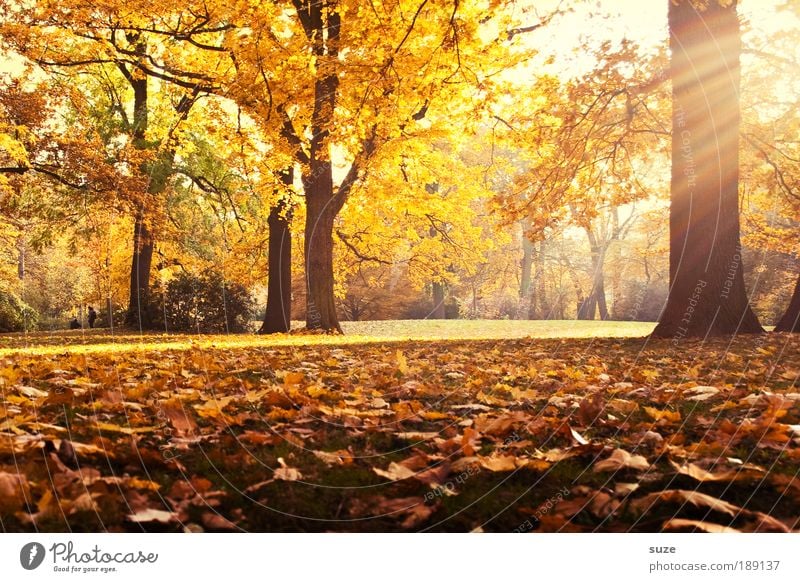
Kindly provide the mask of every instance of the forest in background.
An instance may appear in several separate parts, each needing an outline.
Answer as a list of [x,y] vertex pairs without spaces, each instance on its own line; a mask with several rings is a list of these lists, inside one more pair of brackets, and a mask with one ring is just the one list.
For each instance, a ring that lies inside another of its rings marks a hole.
[[[0,80],[0,237],[0,327],[8,331],[64,328],[73,315],[85,322],[88,304],[100,311],[97,325],[214,331],[245,329],[264,319],[263,331],[284,331],[293,318],[331,330],[342,320],[413,318],[601,319],[657,321],[668,292],[671,102],[666,35],[643,42],[603,33],[602,22],[619,17],[612,4],[496,2],[386,2],[370,8],[339,1],[338,12],[303,2],[201,2],[175,8],[156,1],[128,2],[2,2],[0,34],[5,63]],[[798,169],[797,5],[789,3],[776,11],[777,29],[759,30],[742,17],[740,197],[744,275],[752,306],[764,324],[774,324],[784,312],[797,277]],[[552,42],[578,20],[587,24],[572,42]],[[307,289],[316,295],[307,309]]]

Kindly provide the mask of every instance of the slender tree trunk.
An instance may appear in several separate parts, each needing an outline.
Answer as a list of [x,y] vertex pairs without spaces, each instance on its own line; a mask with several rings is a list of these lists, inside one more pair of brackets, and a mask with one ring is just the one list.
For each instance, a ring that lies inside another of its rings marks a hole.
[[540,241],[536,250],[534,259],[535,273],[533,284],[533,293],[537,296],[538,308],[538,317],[541,319],[552,319],[546,293],[545,258],[545,241]]
[[672,163],[670,221],[670,289],[667,303],[654,333],[655,337],[698,337],[736,333],[757,333],[763,330],[749,305],[744,283],[739,233],[738,191],[739,87],[740,83],[739,56],[741,48],[740,34],[735,1],[724,7],[716,0],[708,2],[704,10],[698,10],[691,0],[669,2],[669,19],[673,97]]
[[17,267],[17,272],[19,280],[25,280],[26,269],[27,243],[24,236],[19,238],[17,245],[18,256]]
[[523,254],[520,263],[521,268],[520,277],[519,297],[523,299],[528,296],[531,289],[531,279],[533,262],[534,244],[523,233],[522,244],[522,248]]
[[[269,236],[268,257],[268,279],[267,302],[264,320],[258,333],[264,334],[289,332],[291,323],[291,235],[290,231],[291,211],[289,199],[284,194],[271,210],[268,219]],[[288,168],[280,174],[285,187],[291,187],[294,173],[292,168]]]
[[146,223],[144,209],[139,209],[136,215],[133,234],[133,252],[130,276],[130,291],[128,307],[125,322],[127,326],[143,329],[151,328],[153,324],[150,300],[150,276],[154,247],[154,243],[151,231]]
[[133,252],[131,268],[128,309],[125,320],[126,326],[143,329],[157,327],[157,322],[153,320],[153,306],[151,302],[150,284],[152,260],[155,244],[155,238],[152,228],[148,223],[147,215],[152,211],[152,206],[159,204],[160,195],[164,193],[173,170],[174,150],[162,151],[158,159],[154,160],[145,171],[149,172],[149,182],[148,191],[136,213],[133,236]]
[[[594,265],[594,271],[592,297],[596,305],[601,320],[609,320],[609,315],[605,290],[605,280],[604,265],[606,252],[605,249],[599,249],[593,251]],[[594,318],[594,310],[593,308],[591,320]]]
[[785,332],[800,333],[800,275],[798,277],[795,288],[789,305],[786,311],[775,327],[775,331],[780,332]]

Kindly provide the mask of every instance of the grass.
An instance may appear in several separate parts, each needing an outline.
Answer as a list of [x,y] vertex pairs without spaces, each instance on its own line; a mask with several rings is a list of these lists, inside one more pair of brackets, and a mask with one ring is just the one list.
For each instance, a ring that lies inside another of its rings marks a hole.
[[646,322],[552,320],[391,320],[387,321],[343,322],[344,335],[310,334],[293,333],[262,336],[250,334],[207,335],[119,331],[111,332],[107,329],[22,333],[0,335],[0,357],[15,354],[21,351],[36,355],[111,353],[123,353],[133,351],[187,350],[196,348],[281,347],[323,345],[329,346],[414,341],[536,339],[561,338],[613,338],[640,337],[650,334],[655,324]]

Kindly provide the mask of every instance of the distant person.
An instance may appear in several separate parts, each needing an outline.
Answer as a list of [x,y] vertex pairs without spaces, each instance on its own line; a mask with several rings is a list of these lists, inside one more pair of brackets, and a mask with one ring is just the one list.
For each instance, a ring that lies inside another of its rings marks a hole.
[[73,317],[69,324],[70,329],[72,330],[77,329],[81,329],[82,327],[80,323],[77,318],[78,317]]
[[93,307],[89,305],[88,310],[88,322],[89,328],[94,328],[94,325],[97,318],[97,313]]

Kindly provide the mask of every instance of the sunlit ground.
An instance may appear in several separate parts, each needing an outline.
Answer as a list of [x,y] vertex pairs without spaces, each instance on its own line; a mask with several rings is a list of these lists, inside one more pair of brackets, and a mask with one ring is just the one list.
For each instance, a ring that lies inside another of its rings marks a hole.
[[345,335],[334,335],[298,333],[263,336],[252,334],[204,335],[111,332],[107,329],[7,334],[0,335],[0,356],[10,355],[22,351],[32,354],[55,354],[67,351],[74,353],[123,352],[135,350],[182,350],[198,347],[232,348],[239,347],[313,345],[339,345],[377,343],[411,340],[469,340],[539,338],[641,337],[651,333],[655,323],[645,322],[552,320],[540,321],[514,320],[389,320],[391,321],[347,322],[342,323]]

